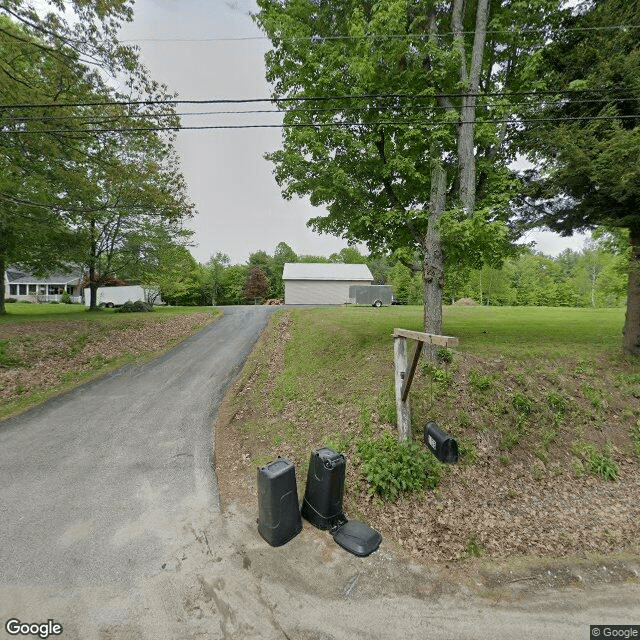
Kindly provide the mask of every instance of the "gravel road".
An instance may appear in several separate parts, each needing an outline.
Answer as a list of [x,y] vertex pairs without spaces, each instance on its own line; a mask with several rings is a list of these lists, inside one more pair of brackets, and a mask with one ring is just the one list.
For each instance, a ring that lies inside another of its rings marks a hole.
[[640,623],[640,590],[637,584],[595,585],[549,591],[521,590],[526,581],[482,595],[473,585],[450,583],[441,572],[399,564],[386,544],[369,558],[359,559],[344,552],[326,535],[305,524],[302,534],[282,548],[272,549],[256,534],[255,513],[234,509],[221,515],[211,463],[215,414],[227,386],[236,376],[274,307],[226,307],[224,316],[159,359],[140,367],[127,367],[0,424],[0,637],[11,637],[3,626],[11,617],[25,623],[42,623],[50,619],[63,627],[61,638],[83,640],[209,639],[350,640],[354,638],[455,638],[480,640],[484,638],[587,638],[589,623]]

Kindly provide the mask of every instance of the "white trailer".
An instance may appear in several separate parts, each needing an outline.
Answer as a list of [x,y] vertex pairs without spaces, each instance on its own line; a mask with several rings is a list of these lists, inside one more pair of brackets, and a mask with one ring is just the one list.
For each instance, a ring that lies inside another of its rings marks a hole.
[[[145,288],[139,285],[130,285],[128,286],[100,287],[97,290],[97,297],[96,304],[105,306],[110,308],[123,305],[127,301],[134,302],[138,300],[149,302],[153,304],[164,304],[160,297],[159,289]],[[84,292],[85,306],[90,306],[90,288],[85,288]]]
[[375,307],[380,307],[384,305],[391,305],[393,296],[392,287],[387,285],[351,285],[349,288],[349,303],[363,305],[371,305]]

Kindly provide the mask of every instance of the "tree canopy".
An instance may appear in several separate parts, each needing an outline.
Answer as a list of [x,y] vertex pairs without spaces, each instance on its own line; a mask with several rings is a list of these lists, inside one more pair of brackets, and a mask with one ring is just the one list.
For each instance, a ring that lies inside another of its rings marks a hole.
[[[115,255],[152,226],[159,226],[176,241],[184,236],[181,222],[193,214],[171,135],[133,129],[151,129],[160,122],[179,124],[171,106],[149,103],[167,98],[167,88],[151,80],[132,49],[120,45],[115,36],[120,20],[131,19],[131,3],[115,0],[98,3],[73,2],[65,8],[76,10],[76,19],[66,20],[61,3],[50,1],[48,13],[40,3],[36,9],[26,2],[14,0],[0,6],[0,73],[3,77],[0,99],[0,278],[9,264],[16,263],[41,273],[69,263],[85,267],[92,285],[92,306],[95,302],[96,273],[110,276]],[[127,88],[123,94],[104,81],[110,75]],[[0,312],[4,312],[3,298],[0,294]]]
[[526,127],[523,138],[523,147],[537,167],[527,173],[530,184],[521,212],[531,224],[542,224],[565,235],[599,226],[626,231],[630,242],[629,281],[624,346],[626,351],[640,355],[640,28],[640,4],[623,0],[604,0],[596,3],[583,2],[572,11],[564,13],[561,34],[541,54],[546,68],[545,87],[568,87],[571,91],[563,96],[551,96],[542,108],[532,109],[532,114],[539,122]]
[[502,120],[519,111],[522,100],[508,98],[510,92],[521,90],[536,73],[534,53],[544,41],[544,33],[560,3],[552,0],[501,4],[487,0],[414,3],[409,0],[392,0],[384,3],[293,0],[258,0],[259,11],[254,18],[271,39],[273,47],[266,55],[267,79],[273,84],[273,97],[285,101],[283,148],[268,155],[275,164],[275,175],[285,197],[308,196],[313,205],[326,206],[328,213],[309,221],[315,230],[339,235],[351,243],[364,242],[373,254],[400,250],[417,253],[420,259],[425,290],[425,330],[440,333],[445,263],[498,264],[508,251],[515,234],[507,223],[516,182],[507,165],[512,158],[507,128]]

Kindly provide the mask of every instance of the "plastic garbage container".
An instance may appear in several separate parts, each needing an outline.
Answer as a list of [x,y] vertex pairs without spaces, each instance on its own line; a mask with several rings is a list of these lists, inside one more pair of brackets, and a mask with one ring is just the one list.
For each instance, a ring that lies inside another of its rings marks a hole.
[[258,522],[258,531],[266,542],[275,547],[283,545],[294,537],[302,530],[302,526],[295,474],[295,467],[292,462],[284,458],[279,458],[274,461],[259,468],[257,472],[258,502],[259,513]]

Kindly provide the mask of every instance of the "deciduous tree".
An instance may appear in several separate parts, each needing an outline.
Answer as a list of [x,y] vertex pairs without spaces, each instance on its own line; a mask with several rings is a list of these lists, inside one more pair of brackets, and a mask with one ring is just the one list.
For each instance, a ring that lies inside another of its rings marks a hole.
[[269,281],[264,271],[259,267],[251,267],[247,275],[244,287],[244,294],[246,299],[250,300],[254,300],[254,304],[259,298],[263,298],[269,290]]
[[267,156],[276,164],[275,176],[286,197],[308,196],[313,205],[327,207],[328,213],[309,221],[315,230],[345,237],[350,242],[364,242],[373,254],[405,249],[419,254],[424,287],[424,330],[441,334],[445,259],[478,267],[485,263],[498,264],[509,248],[513,235],[506,225],[514,182],[507,167],[510,157],[507,126],[500,120],[518,111],[518,101],[509,100],[508,91],[520,88],[531,73],[530,55],[544,40],[543,29],[558,1],[538,0],[527,3],[498,3],[487,0],[424,1],[398,0],[376,3],[355,1],[260,0],[256,20],[272,41],[273,49],[266,54],[267,78],[274,85],[273,98],[285,100],[283,148]]

